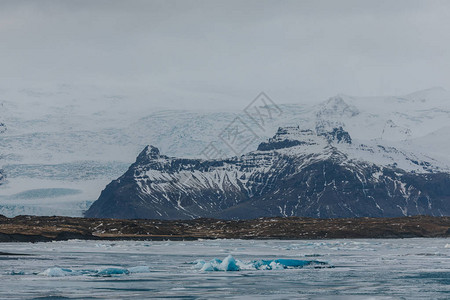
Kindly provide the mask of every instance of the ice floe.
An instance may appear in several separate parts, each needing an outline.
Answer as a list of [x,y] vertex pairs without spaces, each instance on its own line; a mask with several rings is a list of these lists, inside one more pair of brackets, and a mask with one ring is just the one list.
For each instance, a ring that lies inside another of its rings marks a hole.
[[122,268],[107,268],[100,271],[93,275],[101,276],[105,276],[120,275],[128,274],[130,273],[129,270]]
[[75,276],[84,275],[98,277],[107,277],[125,275],[136,273],[147,273],[152,272],[148,266],[138,266],[132,267],[127,269],[118,267],[111,267],[103,269],[97,270],[74,270],[66,268],[61,268],[57,267],[49,268],[42,272],[37,274],[43,276],[54,277]]
[[[206,272],[219,271],[234,271],[257,270],[273,270],[296,269],[302,268],[308,266],[318,267],[329,266],[327,263],[315,260],[279,259],[269,260],[255,260],[246,262],[236,259],[233,256],[229,255],[222,260],[217,258],[208,261],[202,260],[196,260],[190,264],[193,264],[195,269]],[[77,276],[108,277],[119,276],[143,273],[150,273],[151,271],[150,266],[137,266],[128,268],[118,267],[109,267],[101,269],[85,269],[75,270],[68,268],[55,267],[49,268],[40,273],[33,273],[41,276],[54,277]],[[26,275],[22,272],[14,272],[14,274],[10,273],[10,275]]]
[[25,272],[23,271],[13,271],[15,270],[7,272],[6,271],[6,275],[25,275]]
[[56,267],[52,268],[49,268],[42,272],[42,273],[37,274],[40,275],[51,277],[60,277],[74,275],[78,275],[72,270],[63,268]]
[[223,260],[215,258],[209,261],[199,260],[193,262],[194,268],[198,269],[202,271],[230,271],[253,270],[274,270],[293,269],[297,269],[312,265],[316,266],[321,266],[328,265],[327,263],[315,260],[308,260],[286,259],[264,260],[258,260],[246,262],[233,258],[233,256],[229,255]]

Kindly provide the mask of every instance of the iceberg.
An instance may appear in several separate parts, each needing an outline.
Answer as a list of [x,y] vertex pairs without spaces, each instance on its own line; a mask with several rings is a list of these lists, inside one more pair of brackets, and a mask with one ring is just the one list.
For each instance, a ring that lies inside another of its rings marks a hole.
[[67,276],[76,275],[74,271],[70,269],[61,268],[57,267],[52,267],[54,268],[49,268],[42,272],[37,275],[39,275],[51,277],[60,277]]
[[308,260],[286,259],[276,259],[274,260],[264,260],[252,261],[250,264],[254,266],[255,269],[261,270],[288,269],[297,269],[302,268],[306,266],[313,265],[326,265],[328,263],[315,260]]
[[95,275],[99,276],[103,276],[107,277],[115,275],[126,275],[130,273],[129,270],[122,268],[107,268],[100,271],[96,274]]
[[209,263],[205,263],[201,268],[201,271],[218,271],[219,269],[214,267],[211,262],[207,262]]
[[264,260],[257,260],[248,262],[244,262],[236,259],[229,255],[223,261],[219,259],[215,258],[208,262],[203,260],[197,260],[191,263],[196,268],[206,272],[215,271],[230,271],[253,270],[275,270],[294,269],[298,269],[302,268],[306,266],[314,265],[318,266],[325,265],[328,263],[315,260],[308,260],[286,259]]
[[25,272],[23,271],[13,271],[15,270],[8,272],[7,271],[7,275],[25,275]]
[[284,266],[279,263],[278,263],[274,261],[273,261],[269,264],[269,268],[272,270],[280,270],[284,269]]
[[200,268],[201,271],[239,271],[240,267],[237,265],[237,261],[230,255],[223,260],[223,261],[219,259],[216,258],[208,262],[202,261],[204,260],[200,260],[193,262],[197,265],[194,267]]
[[219,266],[219,269],[225,271],[239,271],[240,269],[237,265],[237,263],[235,259],[230,255],[226,257]]
[[[111,267],[99,270],[82,270],[76,271],[71,269],[65,268],[61,268],[57,267],[49,268],[42,272],[36,274],[39,275],[51,277],[77,276],[82,275],[98,277],[109,277],[114,276],[134,274],[141,273],[147,273],[151,272],[149,266],[138,266],[134,267],[130,267],[129,269],[117,267]],[[23,275],[22,272],[16,272],[10,275]]]
[[324,263],[314,260],[304,260],[286,259],[278,259],[273,261],[270,263],[275,263],[280,265],[284,267],[285,268],[301,268],[308,265],[315,264],[324,264]]

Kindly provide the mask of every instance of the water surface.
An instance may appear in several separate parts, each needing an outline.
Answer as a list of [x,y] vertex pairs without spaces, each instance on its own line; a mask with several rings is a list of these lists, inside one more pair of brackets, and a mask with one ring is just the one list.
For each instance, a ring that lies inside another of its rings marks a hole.
[[[370,240],[324,240],[304,241],[268,240],[264,241],[220,240],[173,242],[158,242],[132,241],[114,242],[92,241],[75,241],[44,243],[0,243],[0,251],[33,254],[32,256],[0,256],[0,299],[135,299],[158,298],[193,299],[262,299],[450,299],[450,239],[374,239]],[[243,262],[280,259],[315,260],[328,263],[322,266],[309,266],[299,269],[290,269],[223,271],[202,271],[191,262],[202,260],[223,259],[229,255]]]

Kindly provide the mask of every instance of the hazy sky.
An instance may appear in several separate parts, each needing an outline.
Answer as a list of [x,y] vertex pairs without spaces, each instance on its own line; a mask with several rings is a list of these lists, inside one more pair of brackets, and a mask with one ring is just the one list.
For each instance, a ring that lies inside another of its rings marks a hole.
[[323,100],[338,93],[354,95],[380,95],[403,94],[435,86],[450,87],[450,1],[372,1],[299,1],[185,1],[131,1],[69,0],[41,1],[0,0],[0,88],[23,87],[49,87],[61,84],[98,86],[106,92],[119,90],[125,97],[139,91],[139,96],[129,98],[153,101],[157,105],[188,107],[219,107],[225,104],[235,107],[241,107],[261,91],[265,91],[279,102],[297,102],[303,100]]

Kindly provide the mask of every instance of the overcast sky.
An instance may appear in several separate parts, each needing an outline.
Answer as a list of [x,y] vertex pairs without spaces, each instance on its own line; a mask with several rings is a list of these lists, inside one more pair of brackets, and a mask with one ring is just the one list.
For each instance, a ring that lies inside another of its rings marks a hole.
[[49,87],[61,84],[98,86],[107,93],[118,89],[125,97],[139,91],[139,96],[129,99],[151,101],[158,105],[201,108],[222,107],[224,102],[233,107],[242,107],[261,91],[265,91],[278,102],[298,102],[308,100],[323,100],[338,93],[353,95],[382,95],[403,94],[435,86],[450,87],[450,1],[360,1],[241,1],[169,1],[131,1],[70,0],[40,1],[0,0],[0,88],[23,87]]

